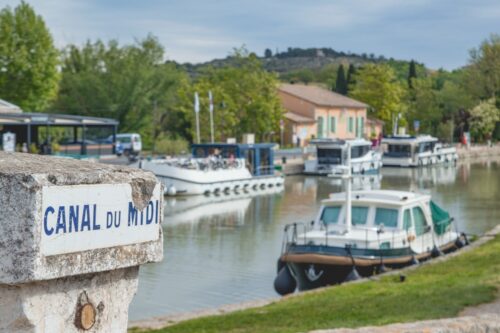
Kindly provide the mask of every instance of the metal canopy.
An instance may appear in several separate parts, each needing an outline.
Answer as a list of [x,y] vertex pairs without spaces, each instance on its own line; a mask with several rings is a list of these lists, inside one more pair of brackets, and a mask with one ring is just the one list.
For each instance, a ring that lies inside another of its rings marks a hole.
[[91,117],[71,115],[38,113],[0,113],[0,125],[49,125],[72,126],[115,126],[119,124],[119,122],[113,119],[107,118]]

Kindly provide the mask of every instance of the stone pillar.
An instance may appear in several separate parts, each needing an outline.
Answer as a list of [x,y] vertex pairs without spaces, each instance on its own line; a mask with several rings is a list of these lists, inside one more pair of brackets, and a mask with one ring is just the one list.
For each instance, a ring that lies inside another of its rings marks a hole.
[[144,263],[161,261],[163,256],[163,241],[161,223],[163,216],[163,190],[153,174],[137,169],[103,165],[89,162],[37,155],[0,152],[0,333],[43,332],[126,332],[128,320],[128,307],[137,289],[139,266]]

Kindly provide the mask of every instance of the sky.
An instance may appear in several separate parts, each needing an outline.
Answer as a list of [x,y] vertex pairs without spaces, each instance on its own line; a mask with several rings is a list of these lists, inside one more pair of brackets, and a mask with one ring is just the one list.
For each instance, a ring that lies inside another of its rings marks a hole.
[[[210,0],[140,0],[26,0],[44,19],[53,36],[57,47],[63,47],[69,44],[82,44],[86,41],[100,39],[105,40],[116,39],[121,43],[132,43],[150,33],[159,38],[166,50],[166,59],[195,63],[226,57],[236,47],[246,46],[250,50],[262,56],[265,49],[284,51],[289,47],[330,47],[339,51],[380,55],[407,60],[414,59],[432,68],[454,69],[465,65],[469,58],[469,50],[476,47],[493,33],[500,33],[500,0],[285,0],[254,0],[250,1]],[[10,6],[15,7],[20,0],[0,0],[0,7]]]

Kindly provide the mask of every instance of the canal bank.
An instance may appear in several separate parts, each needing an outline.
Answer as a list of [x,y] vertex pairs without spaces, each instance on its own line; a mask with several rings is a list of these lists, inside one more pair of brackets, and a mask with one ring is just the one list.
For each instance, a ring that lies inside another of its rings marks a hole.
[[[446,256],[421,264],[374,277],[345,284],[292,295],[276,300],[266,300],[259,302],[241,304],[209,312],[195,314],[181,318],[172,316],[129,324],[133,332],[146,332],[163,327],[159,332],[193,332],[197,331],[212,332],[286,332],[309,331],[317,329],[334,329],[340,327],[361,327],[369,325],[383,325],[401,322],[410,322],[454,317],[467,308],[465,314],[477,319],[476,323],[480,323],[475,332],[490,332],[498,328],[498,314],[485,316],[486,309],[481,314],[470,312],[471,306],[475,306],[493,301],[498,294],[500,283],[497,273],[500,269],[500,258],[496,255],[500,249],[500,225],[482,236],[468,247]],[[449,320],[431,322],[435,328],[452,324],[453,329],[466,331],[471,323],[467,320]],[[408,324],[408,330],[425,327],[425,323]],[[494,312],[497,305],[488,307]],[[401,282],[401,275],[405,276],[405,281]],[[370,332],[362,328],[359,332]]]

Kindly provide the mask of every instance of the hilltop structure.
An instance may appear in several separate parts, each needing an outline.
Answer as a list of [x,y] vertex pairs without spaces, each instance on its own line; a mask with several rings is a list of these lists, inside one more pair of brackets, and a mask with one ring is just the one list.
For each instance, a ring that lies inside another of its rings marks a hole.
[[383,121],[367,118],[367,104],[314,85],[292,84],[281,84],[278,90],[283,106],[286,110],[285,117],[284,144],[290,144],[304,146],[312,139],[317,138],[347,139],[360,138],[378,138],[383,129]]

